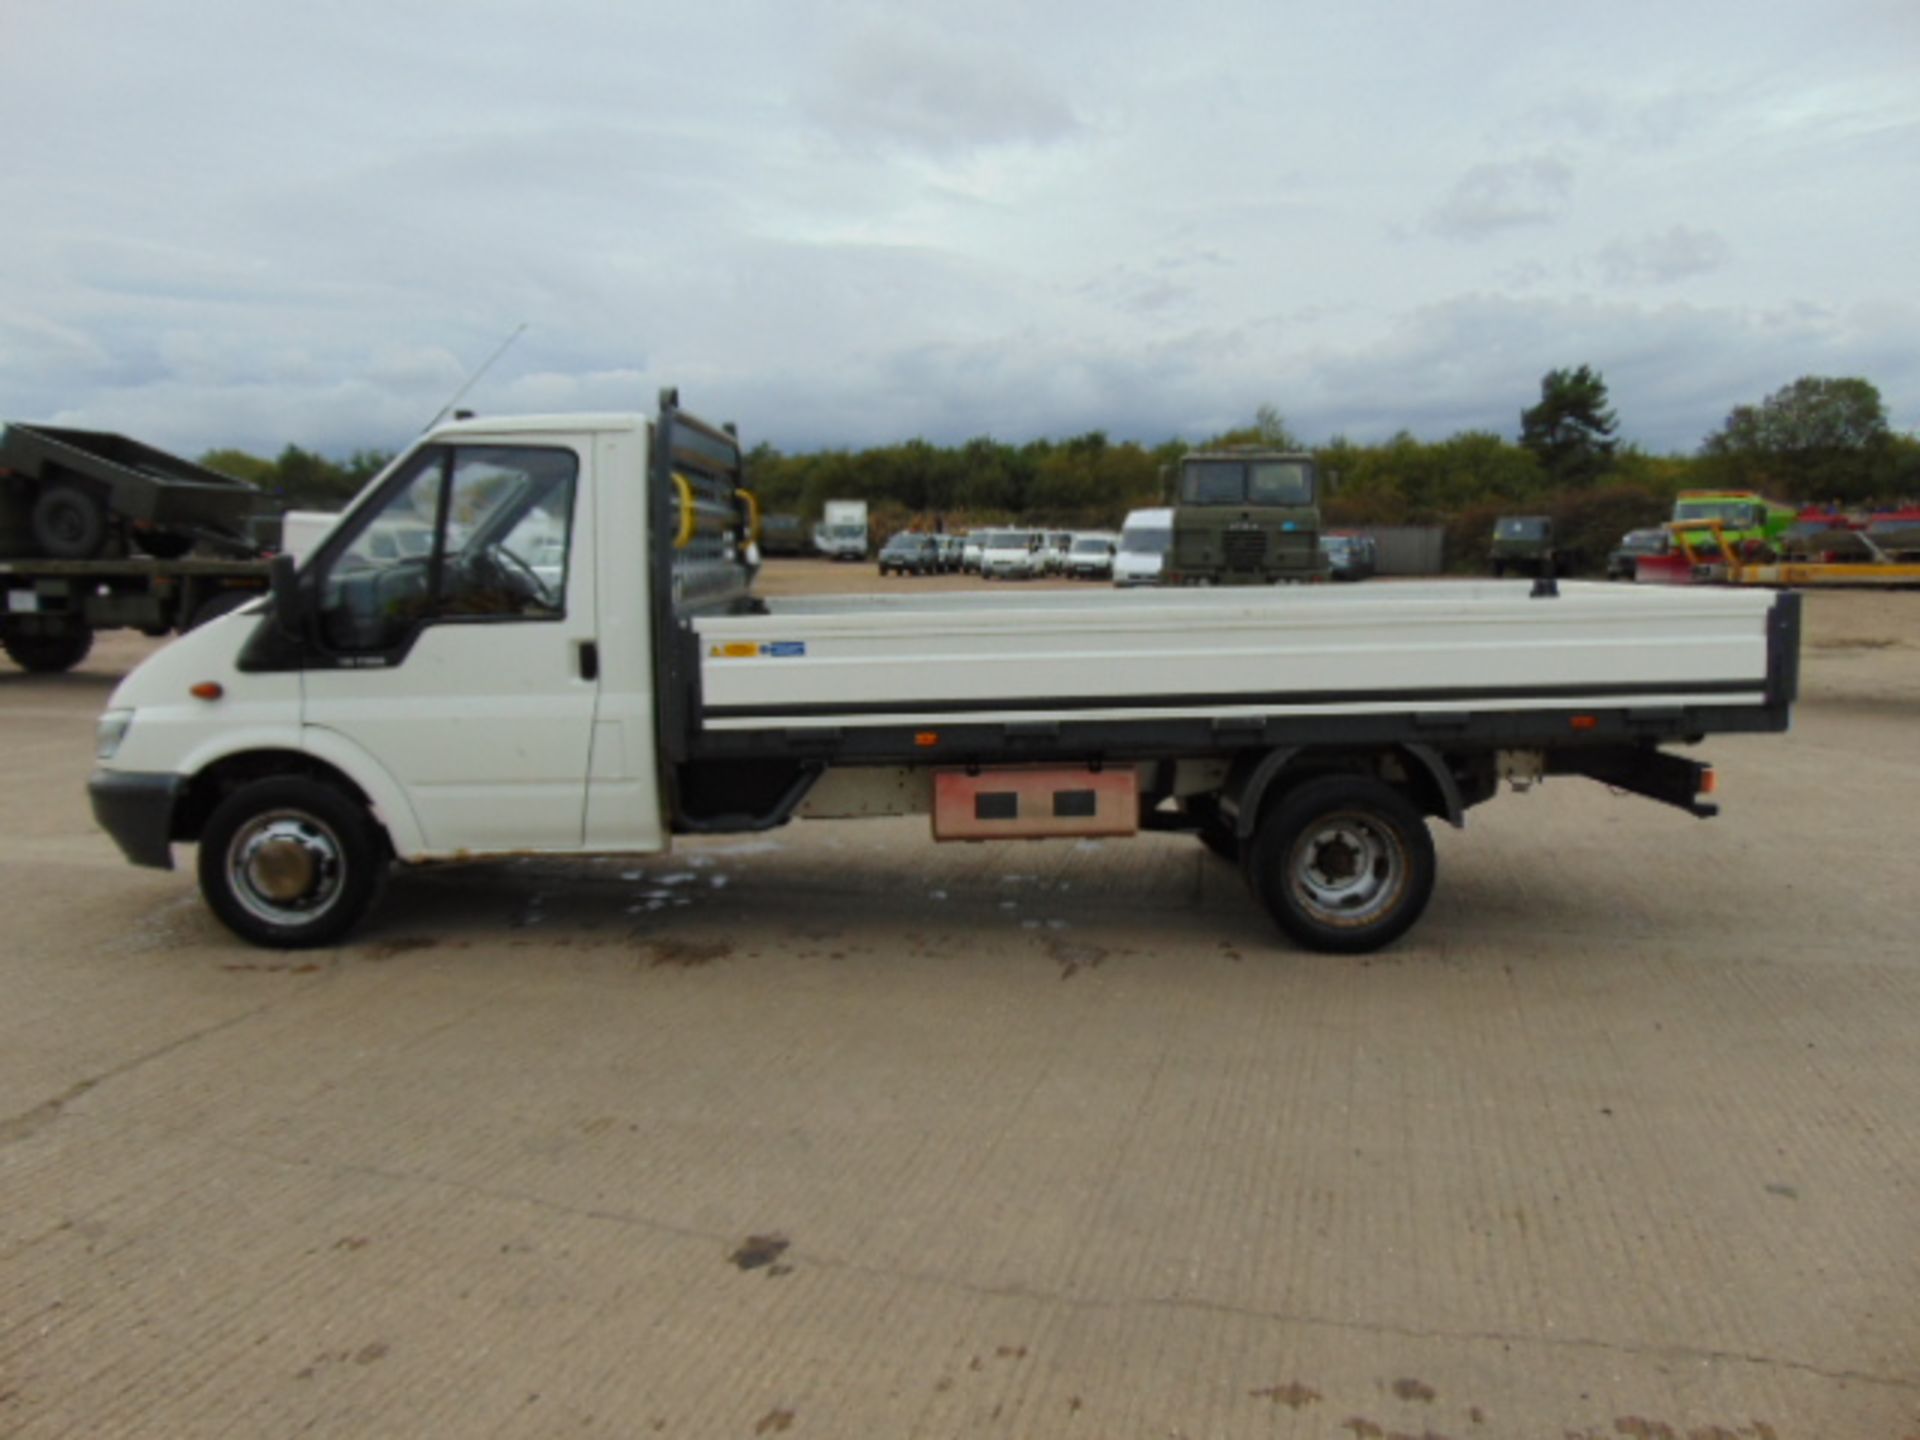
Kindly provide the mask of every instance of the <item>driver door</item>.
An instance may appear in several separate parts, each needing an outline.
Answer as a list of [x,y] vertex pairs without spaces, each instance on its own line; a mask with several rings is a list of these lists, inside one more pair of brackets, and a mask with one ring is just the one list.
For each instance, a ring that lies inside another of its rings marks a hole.
[[407,791],[429,853],[576,850],[582,845],[589,755],[597,690],[591,487],[584,483],[591,450],[546,444],[437,446],[418,452],[314,559],[310,588],[312,657],[302,674],[304,726],[334,733],[373,758]]

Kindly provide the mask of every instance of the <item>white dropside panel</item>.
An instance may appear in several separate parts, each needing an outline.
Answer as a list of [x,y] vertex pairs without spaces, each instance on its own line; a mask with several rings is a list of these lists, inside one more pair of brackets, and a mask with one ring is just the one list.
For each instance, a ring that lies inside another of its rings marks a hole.
[[1721,590],[1683,591],[1563,583],[1558,598],[1532,598],[1527,582],[1377,584],[1360,591],[1311,588],[848,597],[776,602],[769,615],[699,619],[705,722],[711,728],[912,723],[939,718],[987,721],[1057,714],[1086,719],[1662,704],[1761,704],[1767,672],[1769,595]]

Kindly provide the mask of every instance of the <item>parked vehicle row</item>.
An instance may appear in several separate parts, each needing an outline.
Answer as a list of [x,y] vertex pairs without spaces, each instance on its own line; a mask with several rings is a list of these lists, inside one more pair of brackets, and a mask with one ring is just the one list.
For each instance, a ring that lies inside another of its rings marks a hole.
[[[987,580],[1061,578],[1111,582],[1123,588],[1162,584],[1166,558],[1174,543],[1174,508],[1156,507],[1129,512],[1121,531],[1056,531],[1014,527],[991,528],[959,535],[904,531],[890,537],[877,556],[880,575],[976,574]],[[1373,577],[1379,569],[1375,539],[1358,531],[1331,531],[1317,537],[1323,573],[1334,580],[1357,581]]]

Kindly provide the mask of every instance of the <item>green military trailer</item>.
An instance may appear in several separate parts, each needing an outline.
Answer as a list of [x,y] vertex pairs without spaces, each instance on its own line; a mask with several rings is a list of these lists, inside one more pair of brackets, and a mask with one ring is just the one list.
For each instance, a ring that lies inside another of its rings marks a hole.
[[1329,568],[1319,545],[1318,476],[1314,458],[1306,453],[1240,447],[1190,453],[1181,460],[1173,502],[1172,539],[1161,582],[1170,585],[1259,585],[1326,580]]
[[268,503],[255,487],[120,434],[14,422],[0,434],[0,647],[23,669],[57,673],[81,663],[98,629],[135,628],[155,636],[190,629],[265,593],[268,583],[267,550],[259,538]]

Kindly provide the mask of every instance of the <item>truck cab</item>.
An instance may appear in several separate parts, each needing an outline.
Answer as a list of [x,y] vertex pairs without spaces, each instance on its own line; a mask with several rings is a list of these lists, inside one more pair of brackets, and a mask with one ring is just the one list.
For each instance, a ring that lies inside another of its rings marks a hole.
[[1491,539],[1489,555],[1492,574],[1498,579],[1510,572],[1536,576],[1558,575],[1566,568],[1567,558],[1556,545],[1552,518],[1544,515],[1506,515],[1496,519]]
[[1328,570],[1319,546],[1318,472],[1311,454],[1249,449],[1189,453],[1180,463],[1173,506],[1172,539],[1161,582],[1170,585],[1263,585],[1286,581],[1325,580]]

